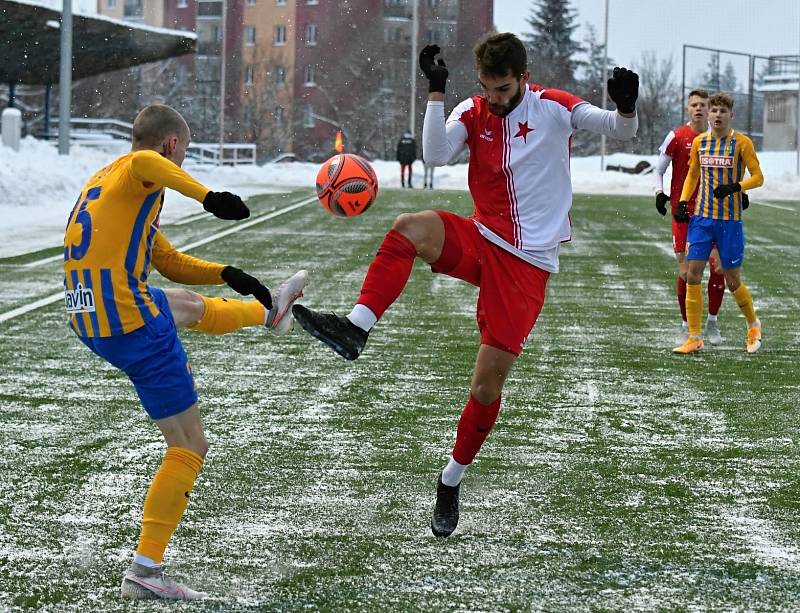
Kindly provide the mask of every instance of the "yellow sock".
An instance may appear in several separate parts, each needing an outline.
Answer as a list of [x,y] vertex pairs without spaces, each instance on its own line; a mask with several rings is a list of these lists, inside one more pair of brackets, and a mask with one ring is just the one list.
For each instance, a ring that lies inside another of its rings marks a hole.
[[686,300],[685,300],[687,320],[690,336],[700,338],[702,335],[702,321],[703,299],[700,284],[686,284]]
[[751,294],[744,284],[742,282],[738,288],[734,291],[732,293],[740,309],[747,321],[748,325],[753,324],[757,318],[754,307]]
[[180,520],[189,502],[189,494],[192,490],[197,475],[203,463],[203,459],[196,453],[188,449],[177,447],[169,447],[145,497],[143,515],[142,528],[136,553],[147,557],[160,564],[168,543]]
[[200,320],[194,325],[190,329],[211,334],[226,334],[244,327],[264,325],[265,319],[265,307],[258,301],[248,301],[200,296],[204,303],[204,313]]

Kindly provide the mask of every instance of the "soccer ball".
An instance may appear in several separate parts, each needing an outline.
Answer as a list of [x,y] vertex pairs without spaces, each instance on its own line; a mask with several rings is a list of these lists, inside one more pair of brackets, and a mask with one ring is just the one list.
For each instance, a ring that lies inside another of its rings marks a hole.
[[377,176],[371,164],[360,156],[353,154],[344,153],[335,155],[323,163],[318,172],[316,180],[317,195],[323,207],[334,215],[350,217],[362,214],[371,206],[377,196],[378,188]]

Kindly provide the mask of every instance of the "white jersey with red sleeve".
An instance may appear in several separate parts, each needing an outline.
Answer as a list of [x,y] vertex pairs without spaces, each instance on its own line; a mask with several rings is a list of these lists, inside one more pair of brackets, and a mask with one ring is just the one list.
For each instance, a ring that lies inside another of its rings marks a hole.
[[699,135],[688,123],[676,128],[669,133],[659,149],[659,153],[668,156],[672,163],[672,176],[670,188],[670,199],[673,206],[677,206],[686,177],[688,173],[691,148],[694,138]]
[[559,244],[571,238],[570,210],[572,202],[570,167],[570,148],[572,133],[580,128],[623,138],[636,135],[637,118],[623,118],[614,111],[604,111],[567,92],[530,85],[525,90],[522,101],[505,117],[493,114],[484,96],[473,97],[457,105],[443,126],[438,126],[442,103],[429,102],[423,129],[423,154],[426,161],[435,165],[448,163],[465,144],[470,148],[468,183],[474,202],[473,218],[482,234],[489,240],[550,272],[557,272]]

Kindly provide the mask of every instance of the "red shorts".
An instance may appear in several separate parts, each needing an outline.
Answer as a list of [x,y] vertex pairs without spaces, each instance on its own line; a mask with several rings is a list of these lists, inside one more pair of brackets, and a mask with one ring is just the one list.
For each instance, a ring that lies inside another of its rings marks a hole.
[[446,211],[437,211],[444,224],[445,236],[441,257],[430,266],[432,271],[463,280],[479,288],[476,316],[482,343],[516,355],[520,354],[543,306],[547,281],[550,273],[530,264],[487,240],[482,236],[471,218],[465,218]]
[[673,249],[675,254],[681,254],[686,252],[686,243],[689,223],[682,223],[675,221],[673,216],[672,223]]

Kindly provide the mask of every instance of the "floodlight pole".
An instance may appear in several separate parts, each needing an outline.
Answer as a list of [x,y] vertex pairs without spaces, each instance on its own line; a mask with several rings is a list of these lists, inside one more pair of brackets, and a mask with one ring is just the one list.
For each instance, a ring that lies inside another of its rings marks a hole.
[[71,0],[63,0],[62,11],[62,18],[60,26],[60,70],[59,93],[59,129],[58,133],[59,143],[58,150],[60,155],[68,155],[70,148],[70,119],[71,97],[72,53],[72,9]]
[[411,49],[411,57],[410,61],[411,71],[410,79],[411,91],[409,121],[410,133],[415,137],[416,115],[416,110],[417,54],[418,42],[417,44],[419,14],[418,7],[418,0],[412,0],[413,5],[412,16]]
[[[607,81],[608,77],[607,73],[608,65],[608,34],[609,12],[609,0],[605,0],[604,35],[603,79],[602,102],[602,109],[606,110],[608,92]],[[605,171],[605,164],[604,160],[606,152],[606,135],[601,133],[601,152],[600,159],[601,171]]]
[[227,36],[226,27],[227,23],[226,16],[226,0],[222,0],[221,31],[222,37],[220,55],[220,108],[219,131],[219,165],[224,166],[224,147],[225,137],[224,133],[225,119],[226,76],[226,52],[227,48],[226,44]]

